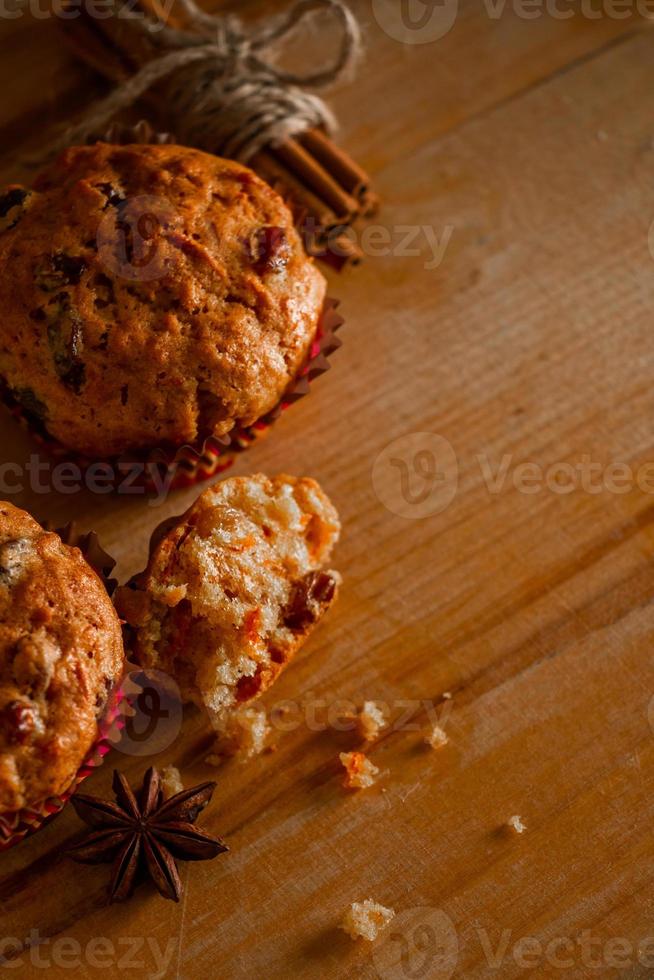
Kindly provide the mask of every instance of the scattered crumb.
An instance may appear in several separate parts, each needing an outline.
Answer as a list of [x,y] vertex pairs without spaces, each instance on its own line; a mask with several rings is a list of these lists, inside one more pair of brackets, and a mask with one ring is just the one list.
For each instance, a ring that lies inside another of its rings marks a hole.
[[445,700],[452,700],[453,696],[451,692],[447,691],[442,694],[442,698]]
[[161,775],[162,777],[162,787],[165,799],[171,798],[184,790],[184,787],[179,770],[173,766],[167,766],[162,769]]
[[225,726],[218,735],[215,746],[215,752],[208,756],[206,760],[209,765],[219,765],[225,756],[239,756],[244,760],[250,759],[262,753],[266,747],[266,742],[271,732],[264,708],[248,707],[235,712],[230,716]]
[[339,758],[346,771],[346,775],[344,784],[346,788],[357,789],[363,789],[368,788],[374,784],[380,771],[362,752],[351,752],[349,753],[341,753]]
[[387,725],[386,711],[373,701],[366,701],[358,715],[358,726],[360,734],[366,742],[372,741],[377,738],[379,734]]
[[436,749],[440,748],[446,745],[449,740],[447,735],[443,729],[438,725],[434,725],[430,733],[425,736],[425,744],[429,745],[431,748]]
[[371,898],[361,902],[354,902],[347,911],[341,923],[341,928],[353,939],[362,938],[371,942],[375,940],[380,932],[387,927],[396,914],[394,910],[385,907],[375,902]]
[[509,828],[517,834],[521,834],[525,832],[527,828],[525,824],[522,822],[522,818],[517,815],[513,815],[507,822],[507,827]]

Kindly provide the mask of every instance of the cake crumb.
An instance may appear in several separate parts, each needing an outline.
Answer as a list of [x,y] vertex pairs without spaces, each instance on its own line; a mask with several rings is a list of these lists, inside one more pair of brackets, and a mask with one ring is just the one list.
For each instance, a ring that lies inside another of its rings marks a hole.
[[451,692],[447,691],[442,694],[442,698],[445,700],[452,700],[453,696]]
[[439,725],[434,725],[430,733],[425,736],[425,744],[429,745],[431,748],[436,749],[440,748],[448,744],[449,739],[444,730]]
[[376,739],[381,731],[387,726],[387,721],[385,709],[373,701],[365,701],[361,710],[358,715],[358,729],[361,736],[367,743]]
[[179,770],[172,765],[163,767],[161,774],[162,780],[162,787],[165,799],[169,799],[174,796],[183,791],[184,787]]
[[264,751],[271,729],[267,719],[265,710],[261,708],[250,707],[241,709],[232,713],[219,733],[215,745],[213,753],[206,758],[207,763],[215,766],[220,764],[225,756],[239,756],[245,761],[253,758]]
[[347,911],[341,923],[341,929],[347,933],[354,940],[362,938],[370,942],[374,941],[382,930],[386,928],[396,914],[394,910],[383,906],[371,899],[360,902],[354,902]]
[[344,784],[346,788],[353,789],[363,789],[368,788],[374,784],[380,771],[366,756],[363,752],[351,752],[349,753],[340,753],[340,760],[346,771]]
[[517,834],[521,834],[525,832],[527,828],[523,822],[521,817],[517,815],[513,815],[507,822],[507,827],[509,828]]

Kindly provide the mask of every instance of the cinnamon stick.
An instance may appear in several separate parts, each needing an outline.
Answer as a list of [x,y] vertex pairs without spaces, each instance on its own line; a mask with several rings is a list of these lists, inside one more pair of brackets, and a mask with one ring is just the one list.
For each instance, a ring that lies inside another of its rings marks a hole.
[[344,223],[350,222],[359,211],[357,201],[342,188],[338,183],[311,154],[306,151],[295,139],[289,138],[270,149],[273,155],[279,159],[308,187],[324,200],[334,212],[338,221]]
[[300,136],[300,142],[304,147],[318,162],[322,164],[350,195],[360,201],[369,190],[370,182],[368,175],[346,152],[339,147],[322,131],[317,129],[310,129]]
[[286,199],[297,221],[301,222],[307,217],[312,218],[320,228],[331,228],[339,224],[337,217],[321,198],[308,189],[295,174],[291,173],[269,150],[263,150],[254,157],[250,162],[253,169]]

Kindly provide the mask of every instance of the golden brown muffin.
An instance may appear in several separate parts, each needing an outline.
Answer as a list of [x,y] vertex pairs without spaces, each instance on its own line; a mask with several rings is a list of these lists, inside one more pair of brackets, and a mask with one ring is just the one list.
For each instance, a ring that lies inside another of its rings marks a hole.
[[0,324],[0,378],[31,421],[69,448],[90,458],[110,457],[129,451],[200,443],[210,435],[225,435],[237,424],[250,425],[275,407],[306,361],[322,311],[327,283],[305,252],[289,211],[277,193],[245,166],[185,147],[99,144],[67,150],[35,183],[33,192],[14,185],[0,195],[0,268],[3,278],[3,314]]
[[340,533],[338,514],[315,480],[285,476],[273,478],[260,475],[225,480],[204,492],[186,514],[167,529],[155,545],[146,571],[116,596],[119,613],[134,628],[134,652],[142,666],[161,669],[175,678],[185,699],[206,707],[218,728],[230,710],[258,696],[273,683],[334,600],[341,580],[337,572],[323,570]]
[[99,721],[111,692],[122,676],[124,657],[120,623],[104,586],[78,549],[65,546],[56,534],[46,532],[28,514],[5,502],[0,502],[0,813],[12,812],[67,790],[97,737]]

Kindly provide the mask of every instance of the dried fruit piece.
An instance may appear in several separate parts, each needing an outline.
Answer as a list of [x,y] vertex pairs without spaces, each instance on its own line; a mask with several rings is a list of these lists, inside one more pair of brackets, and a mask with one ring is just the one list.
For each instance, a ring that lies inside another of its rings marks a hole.
[[290,252],[286,234],[283,228],[275,226],[264,226],[256,231],[250,240],[250,255],[253,266],[258,275],[262,276],[269,273],[280,272],[285,268],[288,262]]
[[82,320],[76,309],[71,305],[70,296],[63,292],[46,310],[48,343],[52,353],[56,371],[62,383],[76,394],[80,393],[86,381],[86,369],[82,357],[84,345],[83,338]]
[[36,727],[35,711],[33,707],[25,702],[16,700],[6,705],[0,714],[0,730],[3,734],[8,744],[23,745],[29,741]]
[[15,226],[24,212],[28,202],[33,193],[21,186],[16,185],[8,188],[0,197],[0,232],[9,230]]
[[14,401],[21,407],[24,418],[34,430],[34,431],[43,435],[47,435],[46,425],[48,413],[47,407],[36,395],[32,389],[28,388],[22,388],[20,389],[12,389],[8,394],[10,399]]
[[82,276],[88,267],[86,260],[80,256],[72,256],[65,253],[57,253],[49,257],[47,261],[35,270],[35,280],[38,287],[45,292],[54,292],[65,286],[78,285]]
[[106,210],[110,207],[118,207],[123,204],[126,200],[125,196],[110,183],[101,183],[95,186],[106,196],[107,200],[103,210]]
[[327,605],[334,599],[338,581],[336,576],[331,572],[311,572],[295,588],[287,611],[284,617],[285,626],[295,632],[302,631],[319,620]]

